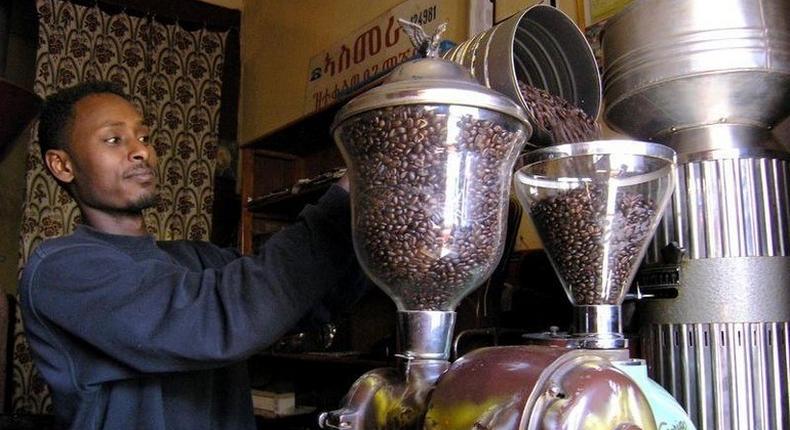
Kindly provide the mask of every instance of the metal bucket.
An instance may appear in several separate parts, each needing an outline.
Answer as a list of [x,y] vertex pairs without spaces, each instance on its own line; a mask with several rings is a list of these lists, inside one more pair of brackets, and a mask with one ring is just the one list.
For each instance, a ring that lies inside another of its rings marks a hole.
[[[635,138],[655,140],[673,146],[680,153],[711,149],[718,145],[691,147],[673,143],[683,131],[722,124],[767,130],[777,124],[790,113],[790,18],[790,2],[783,0],[676,0],[646,1],[638,0],[607,22],[603,31],[605,120],[614,128]],[[739,142],[749,142],[739,137]]]
[[526,109],[532,117],[531,121],[538,135],[532,142],[542,142],[546,137],[537,126],[531,109],[526,103],[518,87],[518,81],[546,91],[567,101],[578,107],[593,119],[597,118],[601,102],[601,85],[597,64],[589,43],[571,19],[557,8],[545,5],[536,5],[518,13],[490,29],[475,36],[445,53],[444,57],[465,66],[480,83],[506,95]]

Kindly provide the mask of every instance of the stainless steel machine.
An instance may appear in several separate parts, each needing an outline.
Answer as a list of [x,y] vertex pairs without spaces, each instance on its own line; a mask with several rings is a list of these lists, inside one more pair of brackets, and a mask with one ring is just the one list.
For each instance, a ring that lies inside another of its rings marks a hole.
[[367,275],[393,299],[398,309],[398,367],[370,370],[352,385],[342,408],[320,415],[320,427],[334,429],[625,429],[694,428],[675,401],[647,377],[644,363],[630,358],[621,329],[619,307],[672,192],[675,175],[675,152],[662,145],[629,141],[592,142],[543,148],[529,153],[515,183],[522,204],[534,220],[577,314],[571,335],[555,333],[533,337],[530,345],[478,349],[450,364],[448,360],[457,303],[489,276],[502,256],[513,165],[533,131],[529,116],[516,102],[480,84],[459,64],[436,58],[424,58],[397,67],[383,84],[355,98],[338,112],[332,131],[349,168],[352,194],[353,236],[356,254]]
[[641,332],[651,374],[679,400],[700,429],[790,429],[790,403],[788,397],[790,374],[790,187],[789,142],[778,142],[771,129],[790,114],[790,3],[785,0],[637,0],[607,23],[603,32],[605,120],[614,128],[635,138],[664,143],[678,152],[678,178],[675,193],[638,278],[641,295],[655,298],[640,302]]

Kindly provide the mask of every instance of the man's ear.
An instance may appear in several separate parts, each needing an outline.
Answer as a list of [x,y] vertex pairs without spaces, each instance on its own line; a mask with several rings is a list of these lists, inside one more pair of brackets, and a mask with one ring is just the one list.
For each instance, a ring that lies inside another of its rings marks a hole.
[[70,183],[73,181],[74,177],[72,165],[69,154],[66,151],[58,149],[48,149],[45,154],[45,161],[48,168],[55,178],[64,183]]

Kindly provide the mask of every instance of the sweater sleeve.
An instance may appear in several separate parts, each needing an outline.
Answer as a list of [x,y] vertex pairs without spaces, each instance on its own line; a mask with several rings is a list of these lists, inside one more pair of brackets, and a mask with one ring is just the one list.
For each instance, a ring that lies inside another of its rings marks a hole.
[[[220,268],[192,271],[163,259],[150,258],[137,261],[110,246],[97,243],[83,243],[55,249],[39,248],[25,269],[20,292],[23,309],[28,311],[35,337],[41,338],[51,348],[61,349],[74,366],[97,361],[76,355],[92,352],[123,364],[117,368],[96,373],[91,369],[77,369],[88,374],[89,382],[126,377],[125,372],[168,372],[213,367],[242,359],[275,341],[293,325],[355,266],[350,230],[350,214],[346,191],[333,186],[315,206],[307,206],[300,215],[300,220],[269,239],[257,255],[237,258]],[[61,342],[62,338],[86,342],[91,348],[72,348]]]

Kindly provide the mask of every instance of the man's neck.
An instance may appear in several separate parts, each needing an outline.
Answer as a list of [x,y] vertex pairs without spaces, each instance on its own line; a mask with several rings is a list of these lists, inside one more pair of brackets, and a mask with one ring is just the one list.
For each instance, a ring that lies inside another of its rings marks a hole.
[[101,232],[111,234],[133,236],[141,236],[149,234],[142,213],[110,213],[101,211],[91,208],[81,207],[81,211],[86,224]]

